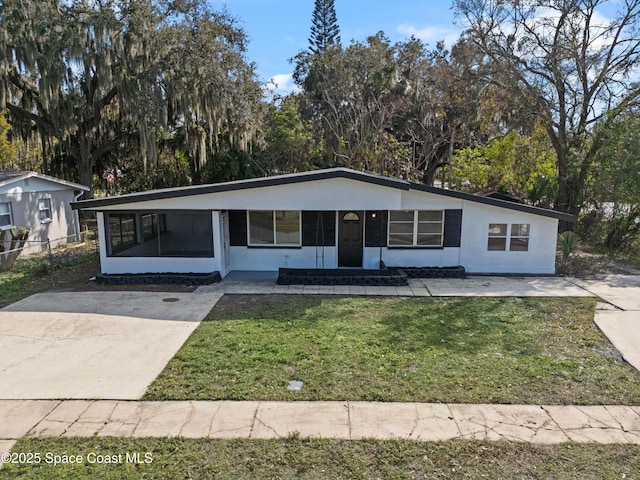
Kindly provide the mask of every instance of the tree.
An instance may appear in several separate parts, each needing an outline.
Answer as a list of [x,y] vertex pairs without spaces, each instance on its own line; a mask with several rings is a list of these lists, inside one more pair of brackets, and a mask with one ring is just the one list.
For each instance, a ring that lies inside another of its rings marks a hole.
[[547,179],[555,178],[555,155],[543,127],[539,126],[530,136],[522,136],[515,130],[511,130],[508,134],[477,146],[459,150],[455,153],[452,169],[451,181],[455,188],[476,192],[481,190],[502,192],[523,201],[528,200],[538,204],[544,203],[545,198],[531,198],[534,190],[539,189],[539,185]]
[[532,114],[542,117],[556,156],[559,185],[554,208],[574,214],[579,213],[584,201],[585,186],[597,154],[602,147],[599,125],[614,121],[616,117],[638,101],[640,86],[631,81],[640,64],[640,0],[630,0],[618,3],[619,11],[610,19],[604,18],[600,8],[607,4],[606,0],[526,0],[456,0],[453,7],[468,22],[464,38],[476,45],[493,65],[493,72],[501,74],[490,79],[503,91],[515,96],[521,105],[530,105]]
[[617,118],[615,122],[608,124],[605,131],[601,132],[603,145],[596,156],[593,171],[588,183],[588,195],[590,200],[589,211],[583,221],[590,237],[597,236],[595,240],[600,242],[607,248],[613,250],[621,250],[630,246],[636,239],[640,238],[640,178],[638,174],[640,170],[640,112],[634,111]]
[[10,127],[6,119],[4,112],[0,110],[0,169],[10,166],[16,154],[16,147],[8,140],[8,134]]
[[[382,31],[376,35],[368,37],[365,42],[355,42],[346,48],[329,48],[320,55],[311,55],[304,52],[295,57],[298,63],[294,77],[301,86],[309,104],[308,116],[319,130],[324,141],[326,165],[343,166],[384,172],[386,168],[380,168],[380,162],[385,160],[385,151],[397,147],[395,136],[389,131],[393,118],[397,113],[404,90],[402,80],[397,73],[395,48]],[[400,165],[390,165],[397,168],[401,172]]]
[[337,22],[337,18],[334,6],[334,0],[315,0],[315,4],[312,19],[311,34],[309,38],[310,52],[314,54],[319,54],[323,52],[330,46],[335,46],[340,45],[339,27]]
[[[196,175],[201,170],[205,149],[215,147],[220,133],[227,132],[240,145],[244,145],[254,123],[255,95],[260,91],[253,74],[253,67],[244,61],[245,41],[244,34],[228,14],[210,12],[203,0],[174,1],[168,0],[74,0],[5,0],[0,7],[0,79],[0,99],[10,113],[10,120],[16,133],[26,140],[36,134],[42,143],[45,174],[55,167],[82,184],[92,185],[98,166],[116,162],[123,152],[132,152],[143,160],[143,171],[158,158],[158,133],[172,134],[178,126],[185,129],[188,153]],[[245,95],[252,91],[253,99]]]
[[458,45],[451,54],[440,43],[434,51],[428,51],[423,43],[415,38],[392,44],[382,31],[363,42],[354,42],[346,48],[328,48],[320,56],[302,52],[296,58],[295,80],[301,86],[305,118],[311,121],[324,142],[325,165],[339,165],[370,170],[432,185],[437,174],[449,165],[453,149],[467,146],[480,127],[478,111],[484,103],[483,94],[476,79],[477,74],[468,58],[473,56],[473,50],[466,45]]
[[266,147],[260,157],[266,171],[272,174],[310,170],[320,163],[320,149],[314,135],[312,121],[303,119],[300,112],[301,95],[297,94],[291,94],[281,99],[277,105],[272,105],[265,122],[265,137]]

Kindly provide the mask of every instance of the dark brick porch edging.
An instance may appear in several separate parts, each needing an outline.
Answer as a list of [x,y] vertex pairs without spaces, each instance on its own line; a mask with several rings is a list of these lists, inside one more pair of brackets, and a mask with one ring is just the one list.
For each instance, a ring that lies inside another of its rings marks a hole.
[[348,285],[379,286],[404,286],[408,285],[407,274],[395,269],[375,270],[349,269],[298,269],[280,268],[277,283],[281,285]]
[[108,285],[124,285],[135,284],[139,285],[164,284],[191,285],[195,286],[206,285],[220,282],[222,279],[220,273],[216,271],[211,273],[203,274],[192,273],[190,274],[174,274],[170,273],[152,274],[98,274],[95,279],[96,283]]

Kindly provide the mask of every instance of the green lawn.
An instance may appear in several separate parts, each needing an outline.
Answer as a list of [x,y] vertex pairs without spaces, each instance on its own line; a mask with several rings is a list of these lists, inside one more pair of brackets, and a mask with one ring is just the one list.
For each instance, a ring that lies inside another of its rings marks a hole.
[[[310,440],[295,438],[276,440],[146,439],[95,437],[82,439],[65,438],[21,439],[14,448],[15,452],[41,453],[42,462],[37,465],[7,465],[0,470],[0,479],[35,478],[40,480],[72,478],[77,479],[217,479],[405,479],[440,478],[463,479],[471,478],[506,479],[537,479],[574,480],[635,478],[640,469],[640,445],[565,444],[553,446],[538,446],[517,443],[452,441],[446,442]],[[53,455],[83,455],[83,462],[78,465],[55,465],[44,462],[47,451]],[[153,462],[136,464],[126,462],[126,454],[136,452]],[[99,455],[118,460],[122,455],[122,464],[89,464],[88,459],[97,460]]]
[[[530,404],[640,404],[640,373],[624,362],[593,322],[595,300],[564,298],[430,298],[249,295],[226,295],[192,335],[145,394],[145,400],[339,400]],[[303,380],[303,391],[293,392],[286,389],[289,380]]]

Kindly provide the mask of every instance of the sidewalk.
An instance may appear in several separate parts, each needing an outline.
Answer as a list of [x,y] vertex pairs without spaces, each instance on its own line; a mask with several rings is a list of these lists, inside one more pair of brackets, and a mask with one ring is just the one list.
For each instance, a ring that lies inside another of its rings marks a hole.
[[[640,407],[618,406],[556,406],[348,402],[186,401],[146,402],[122,401],[7,401],[0,401],[0,441],[14,441],[20,437],[95,436],[150,437],[180,436],[191,438],[240,438],[271,439],[297,434],[301,436],[353,440],[366,438],[385,439],[409,439],[425,441],[439,441],[452,439],[495,440],[549,444],[568,442],[640,444]],[[0,443],[5,452],[9,447]]]

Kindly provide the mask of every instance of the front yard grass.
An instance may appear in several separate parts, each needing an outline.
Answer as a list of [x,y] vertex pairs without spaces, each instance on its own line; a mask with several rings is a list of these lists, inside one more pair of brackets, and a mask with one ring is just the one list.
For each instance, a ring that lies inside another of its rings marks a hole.
[[[196,330],[144,395],[145,400],[318,400],[530,404],[640,404],[640,373],[625,363],[593,322],[595,300],[572,298],[442,298],[362,297],[261,295],[225,295]],[[287,391],[289,380],[304,381],[302,391]]]
[[[290,438],[274,440],[233,440],[173,438],[169,439],[95,437],[91,438],[56,438],[20,439],[14,448],[14,452],[41,453],[41,464],[5,465],[0,471],[0,479],[35,478],[42,480],[65,479],[162,479],[195,478],[210,479],[366,479],[377,478],[402,479],[435,478],[466,479],[470,478],[521,479],[593,480],[631,478],[640,470],[640,445],[567,444],[547,446],[520,443],[455,441],[442,442],[388,441],[349,441]],[[83,462],[75,465],[53,465],[44,461],[47,452],[53,455],[83,455]],[[141,459],[152,459],[151,463],[126,463],[126,453],[139,453]],[[91,463],[87,460],[90,453],[93,460],[122,456],[122,463]]]

